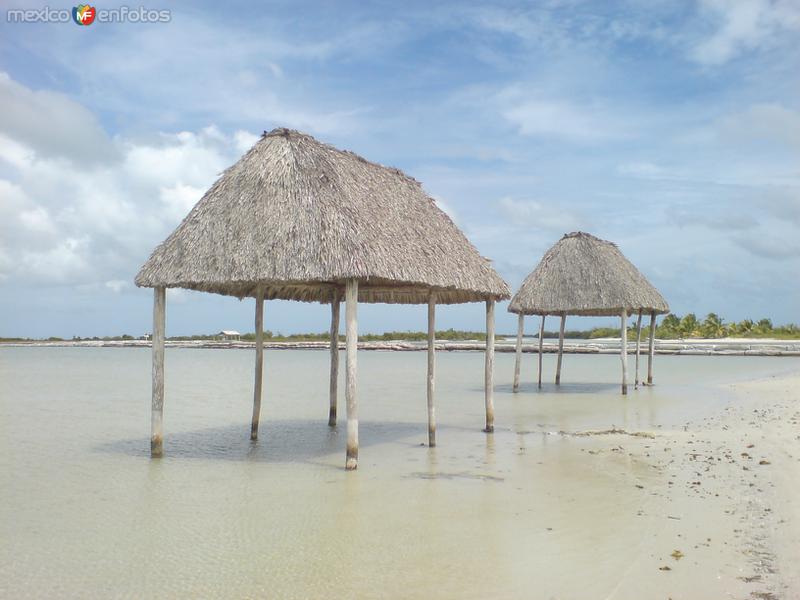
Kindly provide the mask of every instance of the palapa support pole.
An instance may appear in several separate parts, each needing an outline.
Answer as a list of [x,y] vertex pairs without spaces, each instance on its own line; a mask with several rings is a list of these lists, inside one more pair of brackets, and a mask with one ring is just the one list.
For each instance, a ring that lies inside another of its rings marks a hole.
[[648,366],[647,385],[653,385],[653,368],[654,348],[654,344],[656,325],[656,314],[653,310],[650,315],[649,332],[648,361]]
[[520,312],[518,318],[518,327],[516,343],[516,349],[514,373],[513,384],[513,392],[517,392],[519,388],[520,376],[520,370],[522,350],[522,340],[524,332],[524,314]]
[[562,358],[563,352],[564,332],[565,328],[566,314],[562,313],[560,325],[559,339],[558,352],[556,373],[555,380],[555,385],[560,385],[561,372]]
[[328,425],[332,427],[336,426],[337,416],[338,378],[339,352],[339,343],[338,338],[340,323],[340,294],[339,290],[332,291],[331,310],[330,347],[330,373],[329,396],[330,405]]
[[263,368],[263,322],[264,292],[262,286],[256,290],[255,307],[255,367],[254,390],[254,399],[250,439],[255,441],[258,437],[258,432],[260,417],[262,394]]
[[635,361],[635,389],[638,389],[639,381],[639,368],[640,350],[641,340],[642,318],[642,311],[641,308],[638,312],[637,325],[636,324],[637,334],[636,342]]
[[154,288],[153,322],[152,339],[152,392],[151,415],[151,458],[157,458],[163,456],[163,431],[164,373],[165,325],[166,291],[164,286]]
[[358,288],[358,280],[352,279],[346,282],[346,400],[347,422],[346,470],[356,470],[358,465],[358,426],[356,377],[357,373],[357,349],[358,339],[357,316]]
[[542,388],[542,375],[543,353],[543,338],[544,334],[545,322],[546,315],[543,314],[541,317],[541,321],[539,333],[538,361],[538,388]]
[[493,382],[494,353],[495,347],[495,299],[490,299],[486,301],[486,339],[485,362],[485,394],[486,426],[484,431],[491,434],[494,430]]
[[435,307],[436,298],[435,293],[431,292],[428,301],[428,335],[427,390],[428,428],[428,433],[429,447],[436,447],[436,423],[434,401],[435,379]]
[[624,308],[621,313],[621,351],[620,355],[622,364],[622,394],[627,395],[627,312]]

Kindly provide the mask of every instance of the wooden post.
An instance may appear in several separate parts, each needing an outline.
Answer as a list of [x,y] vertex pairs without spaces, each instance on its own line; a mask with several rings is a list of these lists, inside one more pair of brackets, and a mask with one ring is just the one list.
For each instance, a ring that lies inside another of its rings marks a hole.
[[485,432],[490,433],[494,432],[493,380],[494,353],[495,339],[495,318],[494,314],[495,306],[495,299],[490,299],[486,301],[486,339],[485,362],[485,397],[486,423]]
[[627,395],[627,312],[624,308],[621,313],[621,354],[620,354],[622,365],[622,394]]
[[648,362],[647,385],[653,385],[653,369],[654,347],[654,339],[656,327],[656,314],[653,310],[650,315],[649,332]]
[[524,315],[521,311],[518,317],[518,329],[516,343],[516,351],[514,372],[513,385],[513,392],[517,392],[519,388],[522,347],[522,340],[524,332]]
[[330,404],[328,425],[332,427],[336,425],[337,415],[338,377],[339,351],[339,343],[338,338],[340,323],[340,294],[339,290],[334,290],[332,294],[331,307],[330,350],[330,371],[329,400]]
[[635,389],[638,389],[639,379],[639,366],[640,352],[641,336],[642,314],[641,308],[638,312],[637,325],[636,324],[637,332],[636,346],[635,357]]
[[346,398],[347,422],[346,470],[356,470],[358,465],[358,426],[356,373],[357,375],[357,351],[358,337],[357,318],[358,280],[352,279],[346,282]]
[[255,305],[255,368],[254,391],[254,399],[251,429],[251,440],[256,440],[258,436],[262,395],[263,367],[263,320],[264,292],[262,287],[259,287],[256,292]]
[[543,352],[543,340],[545,324],[545,320],[546,316],[543,314],[541,317],[541,321],[539,333],[538,363],[538,386],[541,390],[542,384],[542,368],[543,358],[542,360]]
[[154,292],[152,346],[152,392],[151,415],[151,458],[161,457],[163,453],[163,431],[162,427],[163,417],[164,387],[164,363],[166,291],[165,287],[155,287]]
[[560,385],[561,370],[563,350],[564,334],[566,317],[566,313],[562,313],[560,326],[558,350],[557,365],[555,380],[555,385]]
[[427,382],[428,433],[429,447],[436,447],[436,423],[434,403],[435,375],[435,302],[436,300],[435,293],[431,292],[428,302],[428,347]]

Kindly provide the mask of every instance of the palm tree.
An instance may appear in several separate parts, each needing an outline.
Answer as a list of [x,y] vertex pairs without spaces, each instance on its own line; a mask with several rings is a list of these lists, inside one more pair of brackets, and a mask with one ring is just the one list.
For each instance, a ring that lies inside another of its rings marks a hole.
[[755,327],[756,332],[763,335],[768,334],[773,331],[773,326],[771,320],[766,318],[760,320]]
[[680,319],[674,314],[671,313],[666,316],[658,327],[656,333],[658,338],[663,339],[667,339],[676,337],[679,335],[680,325]]
[[751,333],[753,329],[754,325],[753,320],[746,319],[741,321],[736,324],[736,331],[738,335],[747,335]]
[[712,312],[707,315],[701,326],[702,335],[709,338],[715,338],[724,337],[727,333],[727,327],[723,324],[723,320],[716,314]]
[[680,324],[680,332],[682,337],[692,337],[696,332],[698,328],[699,323],[694,313],[689,313],[681,319]]

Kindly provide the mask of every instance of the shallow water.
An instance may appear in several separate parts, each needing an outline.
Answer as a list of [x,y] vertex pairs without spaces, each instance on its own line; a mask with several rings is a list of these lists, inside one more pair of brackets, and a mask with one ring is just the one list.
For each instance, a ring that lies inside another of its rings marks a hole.
[[[266,351],[261,437],[257,443],[249,442],[253,352],[232,350],[167,350],[164,459],[149,460],[149,349],[1,348],[0,363],[0,597],[96,597],[455,598],[606,597],[635,558],[638,521],[630,517],[648,501],[629,493],[632,482],[652,482],[659,474],[627,456],[600,468],[579,451],[587,440],[546,433],[589,429],[668,430],[713,413],[727,391],[712,385],[789,371],[791,358],[656,356],[656,386],[618,395],[619,358],[606,355],[565,355],[560,390],[548,382],[540,392],[534,384],[536,356],[524,355],[522,393],[510,393],[513,354],[496,356],[496,433],[483,434],[483,356],[479,353],[437,353],[436,397],[439,447],[426,448],[425,352],[359,352],[360,463],[357,473],[344,472],[344,385],[340,383],[340,427],[327,428],[328,354],[322,351]],[[551,382],[555,357],[545,355],[545,378]]]

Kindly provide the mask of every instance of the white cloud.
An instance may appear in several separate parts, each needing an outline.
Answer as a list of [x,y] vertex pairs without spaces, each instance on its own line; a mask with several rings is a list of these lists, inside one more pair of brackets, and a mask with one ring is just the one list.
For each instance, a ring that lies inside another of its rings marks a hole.
[[[72,161],[76,154],[69,145],[35,149],[37,125],[27,121],[16,128],[0,128],[0,156],[5,160],[0,179],[0,279],[17,281],[22,284],[65,284],[103,287],[116,293],[127,290],[137,270],[155,245],[165,237],[187,213],[221,172],[239,157],[242,143],[256,138],[244,130],[228,136],[212,125],[195,132],[186,131],[136,140],[119,137],[111,140],[100,132],[112,149],[102,162],[78,166]],[[58,118],[80,124],[86,111],[76,103],[62,103]],[[28,97],[33,93],[17,82],[5,83],[18,97]],[[86,140],[76,140],[78,146]]]
[[622,164],[617,167],[617,172],[622,175],[640,178],[653,178],[655,179],[664,177],[669,171],[662,167],[653,163],[644,161],[635,161]]
[[761,258],[770,259],[792,259],[796,261],[800,258],[800,245],[795,239],[787,239],[775,236],[768,231],[763,230],[753,233],[741,234],[735,237],[734,241],[747,251]]
[[[75,163],[106,161],[113,158],[115,150],[110,140],[92,114],[78,103],[62,94],[49,91],[34,91],[14,81],[7,73],[0,71],[0,104],[3,108],[0,112],[0,127],[2,155],[7,161],[14,163],[25,159],[20,154],[20,147],[26,147],[41,156],[59,155]],[[8,138],[14,141],[9,145]]]
[[751,106],[745,110],[725,117],[718,121],[716,128],[723,141],[748,141],[757,140],[783,144],[800,150],[800,113],[789,109],[777,103],[765,103]]
[[4,161],[9,165],[16,168],[21,168],[31,163],[36,153],[32,149],[0,132],[0,161]]
[[[392,41],[385,24],[376,23],[335,28],[333,34],[304,36],[302,27],[290,35],[276,27],[276,19],[264,19],[259,28],[221,25],[196,14],[173,12],[173,22],[165,27],[133,27],[122,35],[97,35],[88,39],[55,31],[45,43],[30,44],[26,49],[32,53],[44,55],[78,82],[84,102],[112,113],[129,125],[146,125],[152,128],[165,128],[188,120],[230,123],[254,122],[262,127],[287,126],[322,134],[350,131],[358,127],[364,108],[342,105],[339,93],[324,98],[285,74],[292,66],[279,64],[294,61],[326,61],[337,57],[365,53]],[[92,56],[90,70],[74,56]]]
[[179,183],[171,187],[164,187],[160,188],[159,192],[161,200],[167,205],[169,213],[175,219],[182,219],[194,206],[200,199],[205,191],[203,188],[191,186]]
[[239,130],[234,133],[234,139],[237,153],[243,154],[246,152],[258,141],[259,137],[255,134],[243,130]]
[[714,20],[720,22],[718,29],[710,36],[695,44],[690,52],[690,57],[698,63],[709,66],[721,65],[745,52],[774,45],[784,31],[793,32],[800,31],[800,4],[793,0],[702,0],[701,9]]
[[18,269],[29,279],[38,280],[48,283],[67,283],[85,278],[91,271],[89,247],[89,236],[69,237],[59,241],[53,246],[45,250],[23,248],[18,250],[19,254]]
[[451,204],[439,196],[432,196],[438,208],[448,215],[453,222],[453,223],[458,224],[459,220],[457,215]]
[[115,293],[119,293],[124,290],[129,288],[133,285],[129,281],[123,280],[110,280],[105,282],[105,287],[109,289]]
[[534,200],[519,200],[509,197],[499,199],[499,206],[502,212],[510,221],[513,226],[527,228],[532,227],[562,233],[578,230],[585,226],[584,219],[559,203]]
[[595,143],[620,138],[630,137],[633,133],[630,122],[625,122],[602,107],[590,104],[578,105],[565,100],[523,100],[517,102],[502,112],[503,117],[516,126],[520,134],[550,138],[560,138],[571,142],[586,143]]

